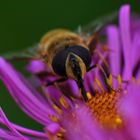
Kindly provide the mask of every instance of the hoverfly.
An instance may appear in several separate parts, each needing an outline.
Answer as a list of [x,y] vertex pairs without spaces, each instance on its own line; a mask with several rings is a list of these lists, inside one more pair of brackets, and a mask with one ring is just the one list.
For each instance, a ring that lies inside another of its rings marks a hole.
[[61,78],[55,81],[45,84],[48,86],[54,83],[59,82],[60,82],[69,78],[75,80],[78,86],[81,91],[82,96],[85,101],[87,100],[87,97],[83,82],[85,74],[91,69],[96,67],[96,64],[92,66],[90,66],[91,62],[91,56],[95,49],[97,44],[98,36],[105,25],[112,21],[117,16],[116,12],[114,13],[106,16],[97,20],[96,20],[92,23],[84,27],[80,27],[80,29],[74,32],[64,29],[59,29],[53,30],[45,34],[42,38],[38,46],[33,49],[33,50],[30,48],[20,53],[16,53],[10,54],[5,56],[5,58],[10,59],[39,59],[41,60],[49,66],[55,74],[63,78]]

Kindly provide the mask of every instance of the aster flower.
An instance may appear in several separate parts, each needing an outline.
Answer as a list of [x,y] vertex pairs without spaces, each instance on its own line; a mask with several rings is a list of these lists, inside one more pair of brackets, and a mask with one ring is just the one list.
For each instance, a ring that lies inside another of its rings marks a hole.
[[[0,109],[0,138],[8,140],[74,140],[119,140],[140,140],[140,136],[139,132],[140,128],[140,113],[139,109],[140,105],[140,97],[139,92],[140,88],[139,81],[140,72],[139,65],[140,57],[139,53],[140,47],[140,43],[139,39],[140,35],[140,19],[137,17],[130,17],[130,5],[125,5],[120,8],[119,15],[119,25],[109,25],[106,29],[107,42],[104,44],[100,41],[99,48],[100,59],[98,59],[98,64],[102,65],[102,63],[109,63],[108,68],[110,72],[110,75],[107,79],[107,83],[104,83],[104,77],[101,73],[101,69],[98,68],[87,73],[84,83],[87,92],[88,98],[87,102],[78,99],[79,97],[77,85],[71,79],[61,84],[57,84],[49,87],[44,87],[42,83],[47,80],[49,81],[55,79],[56,77],[50,74],[50,72],[42,62],[38,61],[31,61],[27,68],[34,76],[29,80],[16,70],[6,61],[1,56],[0,61],[0,79],[3,81],[13,98],[23,111],[36,121],[42,125],[42,132],[40,132],[22,127],[13,123],[8,120],[2,109]],[[103,45],[107,46],[111,52],[107,52],[100,49]],[[107,89],[109,84],[110,89]],[[93,55],[93,62],[95,59]]]

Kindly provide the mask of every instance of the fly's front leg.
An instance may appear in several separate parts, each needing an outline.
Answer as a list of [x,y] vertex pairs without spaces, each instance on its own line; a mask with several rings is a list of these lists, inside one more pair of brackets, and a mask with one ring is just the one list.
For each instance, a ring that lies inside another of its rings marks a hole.
[[62,78],[52,81],[48,81],[50,82],[46,81],[45,86],[49,86],[54,85],[54,84],[63,82],[67,80],[67,78]]
[[90,66],[87,70],[87,72],[97,67],[97,64]]

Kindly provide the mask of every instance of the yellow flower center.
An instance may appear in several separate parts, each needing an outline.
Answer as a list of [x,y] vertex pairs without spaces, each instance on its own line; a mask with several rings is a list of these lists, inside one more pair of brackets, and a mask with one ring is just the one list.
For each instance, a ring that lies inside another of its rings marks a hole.
[[99,123],[104,127],[111,128],[115,128],[113,129],[117,128],[122,125],[122,118],[120,117],[118,112],[117,111],[117,103],[120,96],[120,93],[116,92],[111,92],[113,93],[95,94],[97,95],[90,97],[92,98],[88,100],[87,104],[89,107],[91,111]]

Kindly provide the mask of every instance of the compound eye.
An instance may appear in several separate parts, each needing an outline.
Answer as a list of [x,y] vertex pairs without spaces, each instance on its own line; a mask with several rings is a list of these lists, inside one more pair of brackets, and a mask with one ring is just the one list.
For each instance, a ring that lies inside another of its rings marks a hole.
[[55,73],[61,76],[66,76],[66,70],[65,65],[67,57],[67,53],[68,54],[66,50],[63,50],[61,51],[55,55],[55,57],[53,59],[52,63],[52,67]]
[[71,50],[70,51],[77,55],[82,59],[86,66],[86,68],[88,68],[91,62],[91,59],[90,52],[88,51],[89,50],[81,46],[71,46],[70,48]]

